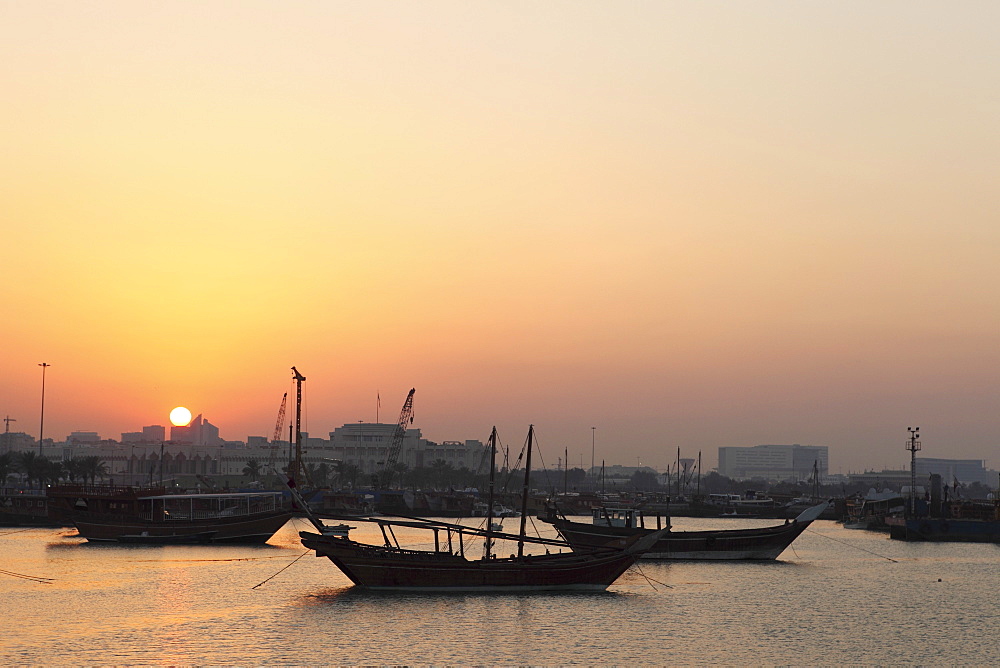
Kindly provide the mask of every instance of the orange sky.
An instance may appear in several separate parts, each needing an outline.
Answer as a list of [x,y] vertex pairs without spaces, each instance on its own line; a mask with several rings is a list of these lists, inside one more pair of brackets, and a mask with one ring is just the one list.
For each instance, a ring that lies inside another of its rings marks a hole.
[[599,459],[664,467],[679,447],[691,457],[701,448],[714,466],[717,446],[786,443],[830,445],[832,472],[905,464],[906,426],[921,425],[926,456],[981,458],[996,469],[1000,357],[999,181],[1000,7],[993,3],[537,3],[131,2],[7,2],[0,5],[0,210],[3,246],[0,412],[18,420],[11,428],[38,436],[41,362],[47,362],[45,435],[62,439],[74,430],[97,430],[106,438],[167,421],[169,409],[183,404],[221,427],[225,439],[270,434],[294,364],[307,376],[307,430],[320,436],[346,421],[375,420],[375,394],[382,394],[382,420],[394,421],[409,387],[417,387],[415,424],[432,440],[484,439],[496,423],[505,441],[519,445],[534,422],[550,465],[569,447],[571,462],[589,464],[593,425]]

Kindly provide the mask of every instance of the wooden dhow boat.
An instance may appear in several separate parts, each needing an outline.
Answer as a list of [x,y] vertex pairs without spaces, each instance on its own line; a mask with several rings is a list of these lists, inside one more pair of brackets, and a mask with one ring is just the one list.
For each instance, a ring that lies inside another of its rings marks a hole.
[[[654,545],[641,555],[642,559],[675,560],[775,560],[827,507],[828,503],[821,503],[805,510],[793,520],[788,520],[783,524],[760,528],[696,531],[672,531],[668,526]],[[548,514],[539,519],[553,524],[559,533],[575,550],[584,551],[597,548],[614,539],[624,539],[655,534],[657,530],[643,526],[645,520],[639,508],[594,508],[592,523],[576,522],[561,516],[551,507]],[[661,519],[657,515],[657,523],[661,525]]]
[[69,484],[49,487],[47,493],[50,517],[75,524],[80,536],[90,541],[155,544],[187,544],[228,542],[249,543],[264,543],[285,524],[292,514],[282,501],[281,492],[169,494],[164,487],[137,487],[106,485],[82,485]]
[[[365,589],[440,592],[514,592],[568,590],[605,590],[658,540],[662,532],[615,538],[584,553],[572,551],[567,543],[560,540],[530,537],[525,534],[526,513],[522,512],[519,533],[515,535],[494,530],[492,513],[495,464],[491,464],[487,518],[483,529],[427,519],[350,518],[352,522],[366,521],[375,523],[381,528],[385,545],[363,544],[342,536],[330,535],[318,519],[310,517],[318,532],[300,532],[302,545],[315,551],[317,557],[327,557],[357,586]],[[434,537],[434,549],[411,549],[400,546],[393,529],[400,527],[430,531]],[[526,509],[533,434],[532,427],[527,436],[527,455],[522,507]],[[480,559],[466,554],[467,538],[484,538],[485,546]],[[501,539],[517,542],[517,551],[504,558],[496,554],[495,543]],[[532,554],[525,551],[525,544],[545,546],[545,554]],[[495,460],[496,432],[495,427],[490,438],[491,457]]]

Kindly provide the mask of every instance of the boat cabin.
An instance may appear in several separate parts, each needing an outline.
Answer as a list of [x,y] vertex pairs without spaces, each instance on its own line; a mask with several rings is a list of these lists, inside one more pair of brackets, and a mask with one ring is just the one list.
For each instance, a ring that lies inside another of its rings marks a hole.
[[[611,507],[604,506],[592,508],[593,525],[629,528],[645,528],[645,516],[641,509],[630,507]],[[657,512],[656,516],[656,529],[670,526],[669,516],[664,523],[663,519]]]
[[184,521],[244,516],[279,510],[282,504],[282,495],[278,492],[255,492],[251,493],[159,495],[138,498],[138,508],[141,518],[153,521]]
[[596,507],[592,509],[594,525],[600,525],[618,527],[634,528],[636,525],[636,517],[637,511],[633,508]]
[[707,498],[707,502],[713,505],[722,506],[727,506],[735,504],[741,501],[742,497],[738,494],[716,493],[710,493]]

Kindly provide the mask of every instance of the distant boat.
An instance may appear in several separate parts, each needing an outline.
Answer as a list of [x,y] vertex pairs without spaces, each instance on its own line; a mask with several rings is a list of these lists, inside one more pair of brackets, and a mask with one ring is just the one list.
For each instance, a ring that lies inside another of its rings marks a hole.
[[47,527],[68,526],[68,522],[60,522],[49,517],[46,493],[44,489],[30,489],[0,488],[0,527]]
[[890,538],[911,541],[1000,543],[1000,500],[977,501],[953,502],[946,504],[947,512],[937,517],[888,517],[886,521],[890,531]]
[[[666,531],[653,546],[640,556],[644,559],[703,560],[775,560],[827,507],[828,503],[821,503],[804,511],[793,520],[780,525],[761,528],[697,531]],[[657,530],[642,527],[643,519],[641,511],[635,508],[598,508],[593,510],[593,522],[589,523],[571,521],[554,513],[539,519],[552,523],[562,536],[577,550],[593,549],[614,539],[653,535]]]
[[264,543],[278,531],[293,514],[283,505],[281,492],[167,494],[163,487],[127,487],[108,485],[67,485],[51,486],[47,491],[50,517],[74,523],[80,535],[90,541],[156,544],[187,544],[233,542],[246,543]]
[[[300,532],[303,546],[315,551],[317,556],[329,558],[357,587],[380,590],[471,592],[510,592],[564,590],[604,590],[637,560],[643,551],[651,547],[663,532],[614,539],[585,553],[574,552],[566,542],[552,539],[532,538],[525,535],[526,514],[522,512],[520,531],[517,535],[492,531],[493,483],[495,466],[491,466],[486,529],[479,529],[443,522],[416,518],[392,520],[384,518],[372,518],[365,520],[378,524],[385,539],[385,545],[363,544],[350,539],[327,534],[318,519],[311,518],[320,533]],[[433,533],[434,549],[414,549],[402,547],[393,533],[396,527],[419,528]],[[481,558],[470,558],[464,553],[468,538],[485,538],[485,548]],[[497,540],[517,541],[517,554],[499,558],[493,551]],[[526,471],[523,496],[528,494],[527,473],[530,469],[533,429],[528,429]],[[524,547],[527,542],[546,546],[546,554],[525,554]],[[490,454],[495,459],[496,429],[490,436]],[[553,547],[567,550],[552,553]]]
[[847,507],[847,516],[844,522],[844,528],[852,529],[887,530],[886,518],[892,515],[902,514],[906,504],[905,500],[899,493],[890,491],[877,492],[872,488],[865,497],[858,503],[849,501]]

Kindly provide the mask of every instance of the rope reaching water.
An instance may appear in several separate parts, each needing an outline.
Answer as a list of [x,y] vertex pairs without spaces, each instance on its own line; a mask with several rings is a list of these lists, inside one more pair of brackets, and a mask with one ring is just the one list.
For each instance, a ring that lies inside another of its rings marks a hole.
[[312,551],[307,549],[307,550],[297,557],[291,562],[282,568],[274,574],[260,583],[251,588],[256,589],[262,586],[288,568],[298,561],[300,559],[310,553]]
[[898,563],[898,561],[891,558],[852,544],[831,537],[815,531],[811,529],[807,529],[812,533],[847,546],[887,560],[893,563]]
[[10,571],[0,569],[0,574],[22,579],[24,579],[38,583],[45,584],[50,584],[55,580],[52,578],[47,578],[22,574]]
[[673,586],[663,582],[654,579],[645,574],[637,561],[629,570],[632,570],[636,572],[645,579],[650,586],[655,590],[653,583],[659,584],[670,589],[674,588]]

